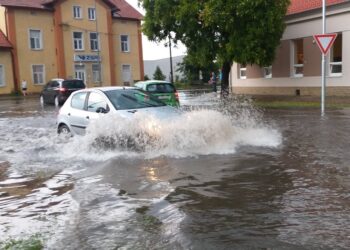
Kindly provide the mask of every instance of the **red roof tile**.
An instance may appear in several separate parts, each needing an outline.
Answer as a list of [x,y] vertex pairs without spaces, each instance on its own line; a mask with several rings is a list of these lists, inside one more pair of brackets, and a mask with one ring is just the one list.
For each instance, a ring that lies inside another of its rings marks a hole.
[[6,36],[3,32],[4,31],[0,30],[0,48],[12,48],[12,46],[10,42],[8,40]]
[[131,19],[141,20],[143,19],[143,15],[141,14],[134,8],[130,5],[124,0],[112,0],[115,4],[119,11],[116,12],[117,16],[118,17],[122,18]]
[[[287,12],[287,15],[296,14],[296,13],[300,13],[311,10],[315,9],[322,8],[322,0],[291,0],[291,3]],[[326,0],[327,6],[336,4],[341,3],[347,1],[345,0]]]
[[[115,7],[117,9],[116,14],[114,17],[120,18],[133,19],[139,20],[143,19],[143,16],[135,9],[124,0],[105,0],[111,7]],[[58,0],[0,0],[0,5],[4,6],[17,7],[29,8],[42,9],[50,9],[49,4],[53,3]]]

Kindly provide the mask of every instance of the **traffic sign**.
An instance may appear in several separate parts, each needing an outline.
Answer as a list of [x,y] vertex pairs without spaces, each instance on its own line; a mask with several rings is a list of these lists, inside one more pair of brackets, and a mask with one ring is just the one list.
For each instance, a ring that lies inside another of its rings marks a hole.
[[337,34],[324,34],[322,35],[314,35],[314,39],[315,39],[322,53],[326,55],[333,44],[337,36]]

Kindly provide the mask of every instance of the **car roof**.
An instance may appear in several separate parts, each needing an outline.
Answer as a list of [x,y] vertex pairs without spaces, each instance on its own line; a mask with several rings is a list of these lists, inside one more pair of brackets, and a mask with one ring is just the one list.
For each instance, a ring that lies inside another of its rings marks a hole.
[[110,86],[108,87],[98,87],[88,88],[77,91],[77,92],[90,91],[102,91],[102,92],[114,90],[122,90],[135,89],[139,89],[135,87],[123,86]]
[[148,80],[146,81],[141,81],[136,83],[136,84],[140,83],[141,84],[153,84],[158,83],[171,84],[171,82],[159,80]]
[[49,81],[56,81],[60,82],[67,81],[83,81],[80,79],[68,79],[58,78],[54,78]]

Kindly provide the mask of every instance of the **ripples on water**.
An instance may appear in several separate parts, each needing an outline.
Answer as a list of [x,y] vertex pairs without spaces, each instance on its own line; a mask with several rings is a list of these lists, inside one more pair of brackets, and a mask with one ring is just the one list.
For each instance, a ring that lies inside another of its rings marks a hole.
[[[155,249],[219,249],[230,247],[254,249],[266,248],[287,249],[318,249],[316,242],[326,238],[321,246],[332,246],[345,247],[349,227],[345,223],[349,218],[343,210],[349,196],[330,186],[323,186],[328,175],[319,184],[315,183],[314,174],[324,174],[323,170],[311,174],[308,168],[312,162],[324,166],[320,159],[309,159],[324,149],[324,145],[312,150],[307,142],[315,139],[310,128],[310,135],[301,130],[293,134],[302,119],[296,119],[297,124],[291,124],[274,116],[267,119],[264,113],[253,107],[249,99],[234,99],[224,103],[215,98],[213,94],[206,94],[184,101],[183,114],[171,121],[161,121],[154,118],[137,115],[133,121],[126,121],[117,116],[107,116],[91,125],[84,137],[63,138],[56,135],[55,126],[55,111],[33,112],[7,115],[3,113],[0,122],[0,162],[8,162],[0,164],[0,241],[9,238],[22,237],[39,233],[49,249]],[[332,228],[335,234],[333,238],[324,234],[331,232],[326,227]],[[297,136],[309,136],[306,142],[302,140],[298,141]],[[348,177],[348,172],[344,170],[343,174]],[[340,228],[346,228],[342,234]]]

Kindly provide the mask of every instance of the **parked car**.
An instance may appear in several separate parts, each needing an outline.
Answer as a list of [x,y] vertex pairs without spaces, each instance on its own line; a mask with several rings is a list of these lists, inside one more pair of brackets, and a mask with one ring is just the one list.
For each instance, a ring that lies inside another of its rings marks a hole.
[[83,89],[86,87],[83,81],[82,80],[74,79],[70,80],[60,79],[53,79],[47,83],[44,87],[41,93],[40,98],[40,102],[42,105],[45,104],[53,104],[57,106],[62,105],[67,99],[71,94],[73,92],[78,90]]
[[142,81],[135,83],[135,86],[144,90],[159,98],[162,101],[171,106],[179,106],[179,98],[178,93],[175,87],[172,83],[165,81],[153,80],[149,80],[147,81]]
[[98,119],[106,113],[113,114],[118,114],[126,118],[130,118],[137,113],[141,113],[154,116],[161,119],[166,119],[174,116],[179,115],[180,111],[176,108],[168,106],[152,95],[144,91],[134,87],[101,87],[99,88],[92,88],[76,91],[71,95],[60,109],[57,119],[57,131],[60,135],[62,133],[76,135],[84,135],[85,130],[91,121],[92,120]]

